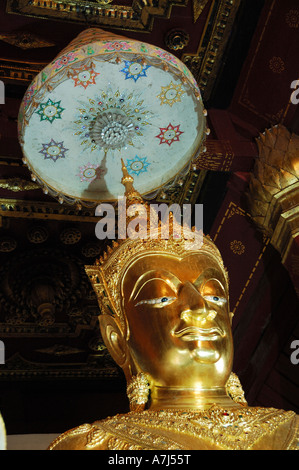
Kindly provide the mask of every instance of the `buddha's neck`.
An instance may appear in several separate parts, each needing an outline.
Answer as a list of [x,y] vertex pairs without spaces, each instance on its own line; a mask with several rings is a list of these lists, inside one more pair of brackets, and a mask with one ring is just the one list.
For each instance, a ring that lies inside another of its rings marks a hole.
[[174,387],[166,387],[154,386],[151,391],[151,397],[150,410],[168,409],[192,409],[205,410],[211,408],[211,406],[216,405],[226,408],[241,406],[236,403],[228,396],[225,388],[203,389],[193,389]]

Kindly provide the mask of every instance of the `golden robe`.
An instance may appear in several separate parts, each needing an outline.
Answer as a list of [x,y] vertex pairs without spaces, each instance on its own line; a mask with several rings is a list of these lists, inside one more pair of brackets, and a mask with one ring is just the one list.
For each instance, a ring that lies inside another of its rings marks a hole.
[[292,411],[285,411],[269,408],[242,407],[226,409],[216,406],[204,411],[184,410],[168,410],[133,412],[112,417],[89,424],[85,424],[66,432],[60,436],[50,445],[49,450],[294,450],[299,449],[299,417]]

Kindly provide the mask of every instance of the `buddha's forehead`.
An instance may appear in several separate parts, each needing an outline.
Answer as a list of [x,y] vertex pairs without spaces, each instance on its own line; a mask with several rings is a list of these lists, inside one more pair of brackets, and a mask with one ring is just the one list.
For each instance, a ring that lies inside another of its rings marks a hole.
[[220,262],[211,255],[204,252],[191,252],[186,254],[183,256],[179,256],[169,253],[150,253],[136,259],[131,262],[126,271],[123,278],[123,285],[137,281],[142,276],[146,274],[151,275],[152,273],[153,279],[157,275],[165,276],[169,273],[174,275],[183,282],[188,280],[192,281],[202,274],[208,278],[218,278],[225,286],[225,275]]

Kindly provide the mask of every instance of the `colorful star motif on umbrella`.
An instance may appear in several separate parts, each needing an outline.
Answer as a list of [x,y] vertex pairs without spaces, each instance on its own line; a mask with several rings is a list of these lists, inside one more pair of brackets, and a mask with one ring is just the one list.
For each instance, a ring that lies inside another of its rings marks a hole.
[[172,81],[168,86],[161,86],[161,93],[156,97],[160,99],[161,105],[166,104],[167,104],[172,107],[174,103],[179,102],[181,102],[181,97],[185,92],[180,84],[175,85]]
[[86,65],[77,69],[73,69],[73,72],[71,77],[74,81],[74,86],[82,86],[85,90],[89,85],[93,84],[96,84],[95,79],[98,74],[99,76],[99,73],[95,72],[93,68]]
[[79,173],[80,174],[76,175],[80,177],[81,182],[89,182],[89,183],[97,179],[100,179],[102,175],[105,171],[96,164],[87,163],[89,164],[83,166],[79,168]]
[[129,174],[136,175],[138,176],[141,173],[147,172],[147,169],[150,164],[151,163],[147,162],[147,157],[141,158],[136,155],[135,158],[131,159],[127,159],[127,163],[126,166]]
[[125,75],[125,79],[132,79],[136,82],[140,77],[147,77],[146,72],[150,66],[151,65],[145,65],[140,61],[125,61],[125,67],[121,70]]
[[44,155],[44,159],[50,159],[54,161],[55,162],[60,158],[65,158],[65,154],[68,150],[63,146],[65,142],[57,142],[52,139],[49,143],[43,144],[43,148],[39,153],[43,154]]
[[48,121],[52,124],[55,119],[61,119],[61,114],[63,110],[65,109],[60,106],[61,101],[59,101],[55,102],[50,99],[45,103],[40,103],[39,108],[39,110],[35,113],[39,114],[41,122],[42,121]]
[[166,128],[160,128],[160,132],[161,131],[159,135],[155,136],[156,137],[160,139],[160,144],[166,143],[170,146],[173,142],[178,141],[180,136],[180,135],[184,132],[179,130],[180,125],[174,126],[170,123],[169,124]]

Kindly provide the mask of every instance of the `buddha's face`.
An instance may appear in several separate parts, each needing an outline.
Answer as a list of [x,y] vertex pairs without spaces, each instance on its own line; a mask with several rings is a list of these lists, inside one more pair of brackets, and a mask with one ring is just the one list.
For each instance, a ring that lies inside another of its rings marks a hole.
[[148,254],[134,261],[125,272],[122,282],[123,306],[128,326],[128,344],[131,355],[141,371],[148,373],[155,384],[161,386],[196,388],[208,388],[224,387],[231,371],[233,354],[233,346],[226,280],[223,271],[217,261],[208,254],[196,252],[181,258],[168,254]]

